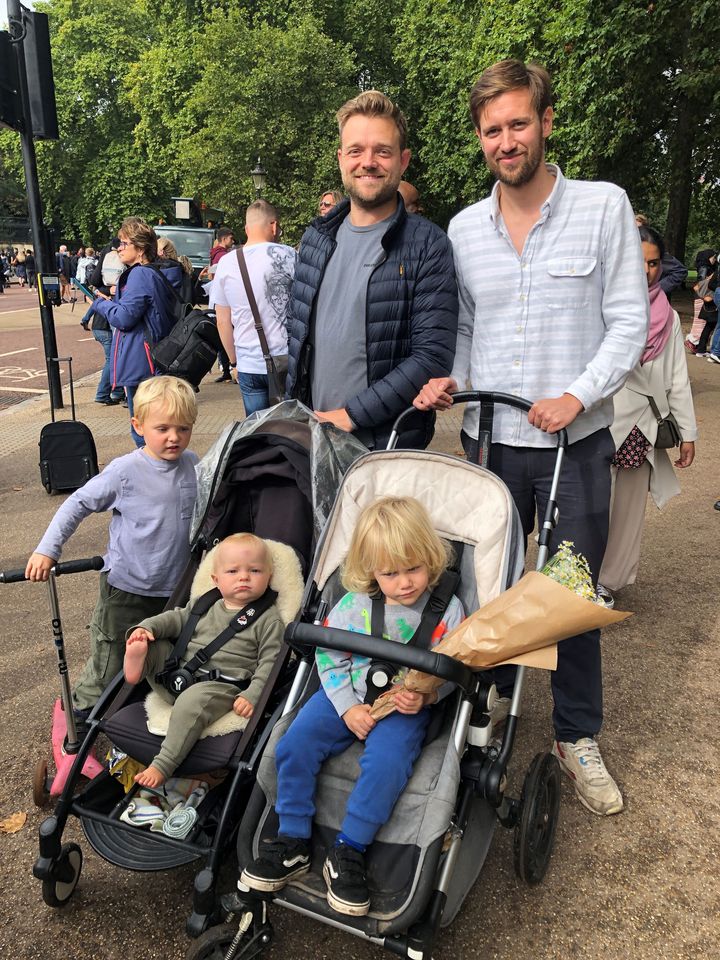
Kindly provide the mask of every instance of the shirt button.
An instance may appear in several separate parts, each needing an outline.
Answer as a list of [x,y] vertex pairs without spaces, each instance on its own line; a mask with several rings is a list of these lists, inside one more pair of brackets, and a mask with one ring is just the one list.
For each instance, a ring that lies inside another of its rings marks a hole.
[[519,360],[515,360],[514,362],[513,360],[513,366],[518,367],[520,366],[520,362]]
[[521,333],[522,333],[523,329],[522,325],[517,325],[516,330],[516,332]]
[[520,296],[520,300],[524,301],[525,299],[526,301],[527,297],[526,295],[521,293]]

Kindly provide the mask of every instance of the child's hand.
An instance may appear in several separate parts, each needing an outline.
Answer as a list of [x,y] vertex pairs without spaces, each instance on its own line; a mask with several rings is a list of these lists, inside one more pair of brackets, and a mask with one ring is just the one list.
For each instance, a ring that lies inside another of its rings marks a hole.
[[48,580],[50,570],[57,562],[55,559],[39,553],[33,553],[29,559],[26,567],[25,574],[26,578],[35,582]]
[[144,628],[137,627],[128,638],[126,642],[127,645],[142,641],[147,642],[155,641],[154,635],[149,631]]
[[424,707],[437,701],[437,691],[432,691],[431,693],[425,694],[410,691],[401,686],[394,695],[394,700],[397,711],[402,714],[410,715],[414,715],[420,712]]
[[242,696],[238,696],[233,703],[233,711],[239,716],[248,719],[253,715],[254,709],[252,704]]
[[345,712],[342,717],[348,728],[358,739],[364,740],[375,726],[376,722],[369,714],[371,708],[369,704],[356,704]]

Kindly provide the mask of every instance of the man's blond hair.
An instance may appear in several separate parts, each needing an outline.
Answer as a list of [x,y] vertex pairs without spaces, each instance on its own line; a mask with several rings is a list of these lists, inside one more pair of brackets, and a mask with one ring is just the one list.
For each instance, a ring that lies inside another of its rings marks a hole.
[[193,425],[197,418],[197,405],[194,391],[190,385],[185,381],[173,376],[157,376],[143,381],[138,387],[133,399],[133,414],[138,423],[142,426],[153,404],[157,404],[170,417],[175,418],[181,425]]
[[503,94],[516,90],[526,88],[530,90],[533,107],[541,119],[545,112],[554,103],[550,75],[540,64],[534,63],[527,64],[515,59],[507,59],[494,64],[483,72],[471,90],[470,99],[470,111],[475,128],[480,129],[481,113],[488,103]]
[[369,90],[348,101],[338,110],[336,115],[341,138],[346,123],[352,116],[359,115],[374,117],[385,117],[393,121],[398,129],[400,144],[400,151],[405,150],[407,141],[407,121],[401,110],[389,98],[379,91],[375,90]]
[[245,224],[246,227],[261,224],[268,224],[279,219],[279,215],[277,209],[270,203],[262,199],[257,199],[248,206],[246,211]]

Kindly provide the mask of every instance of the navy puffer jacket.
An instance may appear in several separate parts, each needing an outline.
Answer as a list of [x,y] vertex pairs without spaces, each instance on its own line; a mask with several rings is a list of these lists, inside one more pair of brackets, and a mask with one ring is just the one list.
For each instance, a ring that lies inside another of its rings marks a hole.
[[[174,325],[173,309],[175,298],[165,279],[152,267],[136,264],[123,272],[119,277],[114,300],[96,299],[93,303],[94,311],[107,320],[114,331],[112,347],[112,373],[114,386],[135,386],[155,373],[147,341],[155,343],[167,336]],[[182,281],[182,267],[178,262],[177,267],[163,268],[163,275],[178,292]],[[166,261],[172,265],[176,261]]]
[[[410,405],[422,386],[431,378],[447,376],[452,369],[456,343],[458,299],[451,244],[442,230],[421,216],[408,214],[398,193],[398,208],[381,240],[386,255],[372,273],[368,283],[366,307],[366,358],[368,387],[345,403],[346,411],[357,427],[372,430],[375,448],[385,446],[395,418]],[[300,248],[293,281],[289,328],[288,396],[312,405],[310,374],[312,366],[309,336],[314,319],[315,304],[324,270],[336,247],[335,236],[344,218],[349,214],[350,202],[346,199],[327,218],[316,218],[304,233]],[[434,419],[420,413],[405,420],[401,437],[401,446],[425,448],[432,437]]]

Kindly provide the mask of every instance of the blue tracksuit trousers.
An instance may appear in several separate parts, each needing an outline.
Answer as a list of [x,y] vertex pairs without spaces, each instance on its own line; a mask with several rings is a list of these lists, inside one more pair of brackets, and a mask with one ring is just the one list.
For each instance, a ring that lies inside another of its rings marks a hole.
[[[367,737],[360,761],[361,773],[349,798],[341,832],[360,845],[369,846],[379,830],[389,819],[395,804],[411,776],[414,763],[422,747],[430,716],[430,709],[422,709],[418,715],[404,715],[396,712],[379,721]],[[317,776],[323,762],[347,749],[356,739],[321,688],[304,706],[278,744],[276,754],[278,781],[278,798],[276,804],[280,834],[305,839],[311,836]]]

